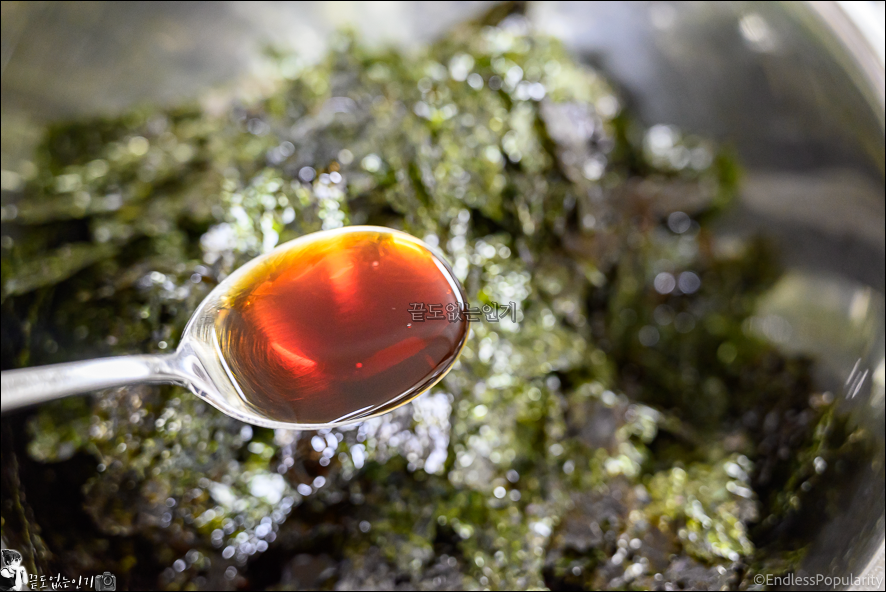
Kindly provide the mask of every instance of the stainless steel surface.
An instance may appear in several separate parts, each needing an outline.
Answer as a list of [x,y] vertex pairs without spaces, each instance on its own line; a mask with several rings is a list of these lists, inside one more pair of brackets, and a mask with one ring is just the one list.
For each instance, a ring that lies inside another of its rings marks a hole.
[[184,379],[174,368],[175,355],[145,355],[116,357],[5,371],[0,376],[1,389],[0,408],[4,412],[76,394],[125,385],[150,382],[175,382]]
[[[773,337],[788,349],[813,353],[819,361],[819,384],[842,397],[843,410],[877,436],[880,456],[862,477],[845,485],[846,511],[821,529],[804,568],[806,574],[858,576],[882,569],[884,530],[884,292],[886,285],[886,229],[883,60],[861,31],[883,17],[882,3],[865,3],[874,16],[852,20],[841,3],[547,3],[530,6],[530,17],[535,26],[561,37],[580,58],[601,67],[622,88],[631,109],[646,123],[668,123],[731,144],[745,168],[740,204],[720,228],[720,240],[762,231],[779,245],[788,274],[764,303],[764,313],[780,316],[791,330]],[[266,40],[292,47],[309,57],[320,54],[326,32],[347,23],[373,38],[412,46],[481,8],[478,3],[288,4],[254,2],[246,4],[152,3],[83,4],[3,3],[2,27],[2,165],[7,169],[26,156],[35,139],[34,124],[62,117],[119,111],[132,103],[176,101],[260,73],[259,49]]]

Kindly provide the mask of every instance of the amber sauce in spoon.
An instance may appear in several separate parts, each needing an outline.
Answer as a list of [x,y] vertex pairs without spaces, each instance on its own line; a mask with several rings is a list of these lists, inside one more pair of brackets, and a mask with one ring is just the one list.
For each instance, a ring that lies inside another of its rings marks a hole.
[[[220,300],[215,329],[223,364],[248,404],[264,415],[301,424],[327,424],[384,412],[406,402],[440,379],[452,365],[469,335],[467,320],[448,318],[446,308],[462,310],[466,300],[457,280],[446,262],[421,242],[404,233],[373,227],[356,227],[350,231],[314,233],[269,256],[240,277]],[[442,313],[412,314],[419,306]]]

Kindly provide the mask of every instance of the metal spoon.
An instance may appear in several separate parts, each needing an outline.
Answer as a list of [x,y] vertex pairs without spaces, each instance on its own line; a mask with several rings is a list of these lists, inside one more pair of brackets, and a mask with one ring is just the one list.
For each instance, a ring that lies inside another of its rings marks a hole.
[[215,287],[191,316],[175,353],[159,355],[132,355],[21,369],[2,372],[2,394],[0,408],[3,412],[76,394],[114,387],[142,383],[164,383],[181,385],[231,417],[259,426],[299,429],[313,429],[343,425],[386,413],[418,396],[436,383],[448,372],[461,350],[467,337],[467,324],[453,358],[444,360],[427,379],[399,392],[391,392],[389,399],[382,404],[363,405],[333,420],[320,422],[278,417],[259,408],[245,395],[241,381],[232,372],[219,347],[216,319],[225,306],[225,297],[238,282],[273,257],[278,257],[319,239],[337,239],[346,235],[371,234],[426,251],[446,279],[459,306],[463,309],[466,301],[463,290],[443,257],[423,242],[403,232],[379,227],[354,226],[310,234],[284,244],[244,265]]

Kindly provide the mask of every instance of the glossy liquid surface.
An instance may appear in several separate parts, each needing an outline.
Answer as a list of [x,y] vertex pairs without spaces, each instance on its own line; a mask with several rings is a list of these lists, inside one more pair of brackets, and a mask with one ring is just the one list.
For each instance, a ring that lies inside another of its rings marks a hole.
[[[463,306],[463,292],[448,266],[421,242],[405,233],[376,227],[353,227],[312,234],[287,244],[234,277],[234,287],[222,300],[215,327],[221,354],[229,372],[250,405],[269,418],[301,424],[321,424],[358,419],[398,406],[416,396],[443,376],[459,354],[469,331],[466,320],[451,322],[446,317],[446,305]],[[409,311],[411,303],[442,305],[443,319],[416,321]]]

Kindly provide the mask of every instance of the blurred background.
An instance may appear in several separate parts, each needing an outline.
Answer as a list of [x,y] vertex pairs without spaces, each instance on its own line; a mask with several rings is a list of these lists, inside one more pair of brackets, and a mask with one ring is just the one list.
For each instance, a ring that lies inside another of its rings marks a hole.
[[[820,360],[818,381],[837,392],[854,392],[845,402],[848,411],[878,434],[883,458],[884,294],[886,283],[884,148],[883,3],[680,3],[664,2],[531,3],[526,14],[537,28],[561,38],[583,62],[599,67],[621,89],[630,109],[645,123],[668,123],[732,146],[746,170],[738,205],[717,230],[725,238],[763,231],[776,242],[789,271],[763,304],[764,312],[786,319],[792,329],[788,335],[772,335],[787,350],[815,354]],[[2,2],[0,54],[2,73],[2,169],[13,171],[31,153],[46,122],[119,113],[134,105],[170,105],[198,97],[208,106],[242,93],[262,93],[263,49],[269,44],[296,51],[310,61],[323,55],[329,34],[345,25],[356,28],[371,44],[394,44],[411,51],[456,24],[489,8],[486,2],[403,3],[145,2],[110,3]],[[837,573],[860,573],[883,558],[883,481],[860,484],[853,504],[834,524],[826,526],[810,560]],[[4,172],[4,190],[18,181]]]

